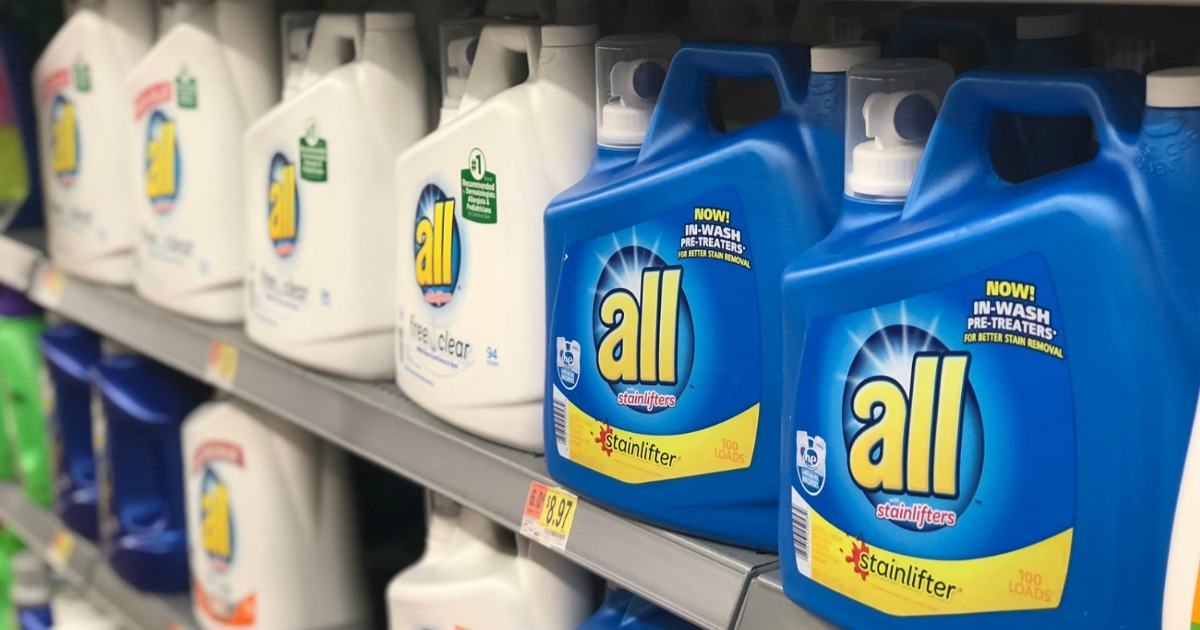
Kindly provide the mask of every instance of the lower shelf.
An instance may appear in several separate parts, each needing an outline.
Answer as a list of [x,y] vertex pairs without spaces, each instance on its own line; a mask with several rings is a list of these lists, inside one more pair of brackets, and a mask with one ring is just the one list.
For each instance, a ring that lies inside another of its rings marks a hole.
[[177,630],[197,628],[192,615],[191,598],[185,594],[165,596],[141,592],[126,583],[103,561],[100,551],[90,542],[74,534],[50,511],[28,501],[17,483],[0,483],[0,520],[20,537],[31,550],[43,557],[63,574],[66,579],[98,607],[122,620],[127,627],[142,630]]

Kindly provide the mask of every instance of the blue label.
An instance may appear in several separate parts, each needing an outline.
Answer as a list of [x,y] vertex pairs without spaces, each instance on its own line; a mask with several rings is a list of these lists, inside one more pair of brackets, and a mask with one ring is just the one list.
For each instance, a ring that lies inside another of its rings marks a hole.
[[[1028,255],[925,294],[862,311],[813,319],[808,331],[795,410],[795,459],[792,467],[794,544],[799,571],[828,586],[892,614],[944,614],[1054,606],[1061,595],[1075,514],[1075,424],[1066,339],[1052,282],[1041,256]],[[911,587],[915,579],[888,567],[905,563],[947,580],[928,580],[929,594],[905,595],[902,585],[889,592],[888,579]],[[924,561],[978,560],[1020,551],[1020,555],[988,560],[991,565],[920,564]],[[1035,598],[1018,597],[1019,586],[1036,578],[1040,594]],[[848,565],[850,537],[862,555]]]
[[555,385],[555,417],[560,453],[575,462],[626,482],[641,483],[749,467],[761,393],[761,342],[752,250],[739,200],[734,189],[726,186],[635,226],[614,233],[568,244],[555,300],[551,337],[555,352],[548,373]]

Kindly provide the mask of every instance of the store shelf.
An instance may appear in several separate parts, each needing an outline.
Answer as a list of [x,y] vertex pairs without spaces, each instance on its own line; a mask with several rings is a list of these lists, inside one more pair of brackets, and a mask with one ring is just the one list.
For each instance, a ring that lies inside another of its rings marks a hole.
[[35,264],[41,259],[45,246],[44,232],[38,229],[22,230],[7,234],[0,240],[0,284],[21,291],[27,291]]
[[[254,346],[238,327],[208,325],[183,318],[147,303],[128,290],[104,287],[63,276],[44,260],[35,271],[30,295],[44,306],[195,377],[211,381],[236,396],[262,406],[362,456],[478,510],[508,528],[518,531],[531,482],[551,484],[543,458],[486,442],[437,420],[407,399],[392,384],[356,382],[332,377],[296,366]],[[775,556],[698,540],[634,522],[582,500],[577,510],[564,554],[597,575],[634,591],[705,628],[720,630],[732,627],[739,613],[744,592],[755,573],[774,564]],[[209,375],[209,353],[215,342],[236,352],[236,368],[230,383]]]
[[781,628],[792,630],[832,630],[836,628],[798,607],[783,592],[779,568],[774,568],[755,577],[749,585],[742,610],[735,626],[735,630],[777,630]]
[[17,484],[6,482],[0,484],[0,520],[23,540],[27,546],[58,568],[68,581],[99,607],[123,620],[127,627],[140,630],[162,630],[195,629],[188,595],[162,596],[140,592],[127,584],[102,561],[99,550],[89,542],[69,532],[57,517],[48,510],[28,501]]

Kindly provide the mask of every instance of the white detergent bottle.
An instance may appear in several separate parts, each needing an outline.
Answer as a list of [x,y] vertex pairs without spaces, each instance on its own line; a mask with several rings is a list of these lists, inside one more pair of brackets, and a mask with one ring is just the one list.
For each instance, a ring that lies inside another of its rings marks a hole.
[[523,537],[517,537],[480,514],[433,494],[426,551],[418,562],[396,576],[387,587],[388,630],[564,630],[577,627],[592,612],[594,591],[591,577],[581,568],[552,551]]
[[173,23],[125,80],[127,144],[134,148],[126,160],[124,183],[136,191],[134,208],[139,230],[137,235],[135,287],[144,298],[170,310],[210,322],[231,323],[242,321],[245,243],[243,234],[241,142],[245,128],[275,104],[279,93],[277,32],[271,2],[264,0],[179,0],[175,6]]
[[397,216],[392,166],[398,154],[429,131],[428,85],[411,13],[368,13],[364,15],[324,14],[318,18],[297,93],[268,112],[246,132],[243,147],[245,178],[243,206],[247,233],[246,330],[252,340],[287,358],[310,367],[353,378],[382,379],[393,377],[394,364],[392,345]]
[[493,23],[484,27],[456,117],[397,159],[396,172],[400,212],[398,269],[397,380],[404,393],[437,416],[483,437],[530,451],[542,452],[541,408],[543,395],[544,293],[543,213],[551,198],[580,179],[590,165],[595,144],[594,59],[595,27]]
[[206,629],[307,630],[342,628],[364,621],[367,615],[361,569],[355,541],[357,528],[344,452],[323,439],[271,414],[240,402],[220,400],[200,406],[183,424],[182,437],[185,467],[186,505],[195,618]]
[[105,283],[123,285],[131,283],[134,260],[136,191],[128,185],[124,176],[128,146],[125,132],[128,116],[122,81],[130,69],[147,52],[153,40],[155,20],[152,0],[84,0],[53,38],[34,68],[34,86],[42,167],[49,254],[57,265],[70,274]]

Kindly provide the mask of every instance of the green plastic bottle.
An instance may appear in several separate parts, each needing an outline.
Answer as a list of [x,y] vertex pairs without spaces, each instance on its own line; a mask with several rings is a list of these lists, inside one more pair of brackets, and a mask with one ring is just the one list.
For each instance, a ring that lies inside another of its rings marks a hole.
[[10,589],[13,578],[11,560],[17,552],[25,548],[23,544],[12,531],[0,524],[0,630],[18,630],[16,611],[11,600]]
[[34,503],[47,507],[52,505],[52,479],[48,433],[43,410],[42,383],[42,361],[39,338],[45,327],[40,309],[20,293],[6,288],[0,288],[0,419],[7,448],[4,466],[11,477],[13,472],[19,478],[27,496]]

